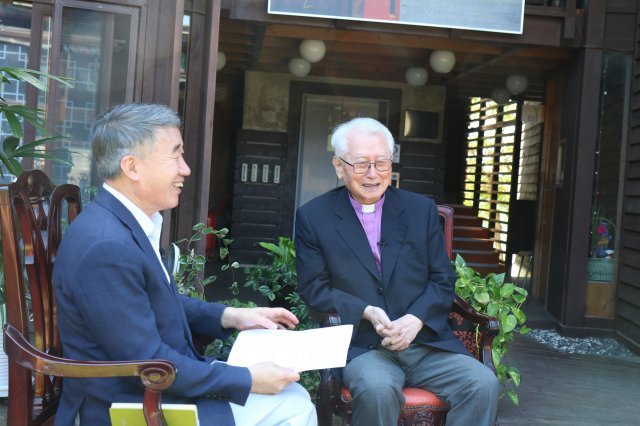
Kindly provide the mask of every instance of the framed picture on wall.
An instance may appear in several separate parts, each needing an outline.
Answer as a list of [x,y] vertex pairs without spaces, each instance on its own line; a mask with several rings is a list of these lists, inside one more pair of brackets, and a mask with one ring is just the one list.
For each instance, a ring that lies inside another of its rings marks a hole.
[[391,185],[397,188],[399,188],[400,178],[400,173],[398,172],[392,172],[391,175]]
[[430,111],[406,110],[404,116],[404,125],[401,140],[431,142],[438,142],[440,115],[438,112]]

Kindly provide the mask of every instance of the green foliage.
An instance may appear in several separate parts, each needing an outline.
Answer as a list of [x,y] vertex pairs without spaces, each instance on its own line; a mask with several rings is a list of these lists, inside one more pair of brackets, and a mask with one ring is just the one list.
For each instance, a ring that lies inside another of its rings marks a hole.
[[518,369],[503,362],[503,357],[507,353],[515,332],[522,334],[527,334],[530,330],[525,324],[526,316],[521,307],[528,295],[526,290],[513,284],[504,281],[505,274],[495,274],[491,273],[483,277],[471,267],[467,266],[463,258],[459,254],[455,261],[455,269],[458,277],[455,286],[455,292],[480,313],[498,318],[500,329],[500,333],[494,338],[492,346],[492,358],[500,381],[505,387],[505,394],[515,405],[519,404],[517,393],[512,389],[506,388],[510,383],[518,387],[521,381],[520,373]]
[[263,261],[256,266],[246,269],[247,277],[244,287],[250,287],[256,292],[264,296],[273,302],[277,299],[281,302],[294,293],[297,286],[297,275],[295,261],[295,248],[293,243],[290,239],[283,237],[279,237],[278,246],[272,243],[262,242],[258,244],[266,250],[268,255],[273,259],[271,265],[264,265]]
[[[217,238],[219,245],[219,258],[227,261],[221,267],[222,272],[231,269],[234,279],[230,287],[234,299],[219,302],[232,307],[256,307],[255,303],[251,302],[245,303],[239,301],[236,296],[240,293],[233,271],[239,267],[238,262],[231,262],[229,247],[233,240],[228,237],[228,229],[215,230],[211,227],[207,227],[201,222],[192,227],[194,234],[188,239],[179,240],[175,244],[181,247],[181,254],[178,259],[179,267],[174,276],[179,292],[188,296],[204,300],[204,287],[217,279],[216,275],[205,276],[206,257],[196,253],[194,247],[195,242],[200,241],[202,237],[213,234]],[[227,340],[216,339],[206,347],[204,355],[226,360],[238,334],[237,330]]]
[[[5,99],[0,97],[0,113],[6,120],[13,135],[4,138],[0,147],[0,175],[4,176],[6,172],[14,176],[19,176],[23,171],[20,159],[27,157],[46,159],[67,164],[73,164],[64,158],[66,151],[58,150],[46,150],[42,147],[50,142],[60,139],[60,136],[54,136],[46,129],[43,116],[44,112],[40,109],[22,105],[11,105]],[[8,67],[0,67],[0,86],[10,84],[14,81],[22,81],[34,86],[37,90],[47,91],[47,84],[39,78],[52,79],[68,86],[71,84],[66,79],[53,76],[33,70]],[[44,137],[29,143],[20,144],[20,140],[24,137],[23,123],[28,123],[38,130]]]
[[[216,339],[206,347],[204,355],[223,360],[228,359],[230,352],[239,332],[236,329],[226,340]],[[239,308],[253,308],[257,306],[254,302],[242,302],[237,299],[239,292],[239,290],[237,282],[233,282],[229,288],[235,298],[232,299],[219,302],[227,306]]]
[[[196,253],[194,247],[194,243],[201,240],[203,236],[214,234],[219,243],[219,252],[220,260],[227,260],[221,267],[222,272],[228,269],[237,269],[239,266],[237,262],[231,262],[229,257],[229,246],[233,241],[227,237],[228,229],[215,230],[211,227],[207,227],[202,223],[198,223],[192,227],[194,234],[188,239],[179,240],[175,244],[184,246],[184,250],[181,249],[181,254],[178,260],[179,267],[174,276],[179,292],[188,296],[204,300],[204,287],[218,279],[215,275],[204,277],[206,258],[202,255]],[[233,285],[237,285],[234,279]]]
[[[277,245],[266,242],[258,243],[272,259],[270,264],[261,263],[246,270],[246,280],[244,286],[252,288],[255,292],[264,296],[271,302],[286,307],[299,318],[298,330],[317,328],[319,323],[311,319],[309,309],[305,302],[301,299],[297,291],[297,274],[295,260],[296,254],[293,241],[285,237],[279,237]],[[315,395],[318,391],[320,379],[319,370],[301,372],[300,383],[311,395]]]

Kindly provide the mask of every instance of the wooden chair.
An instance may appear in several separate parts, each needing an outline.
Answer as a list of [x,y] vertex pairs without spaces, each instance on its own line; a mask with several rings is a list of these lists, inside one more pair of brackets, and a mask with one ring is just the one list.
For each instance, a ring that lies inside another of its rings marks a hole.
[[[54,186],[45,174],[37,169],[22,173],[16,182],[0,188],[0,221],[5,282],[6,314],[7,321],[4,327],[4,349],[9,359],[9,390],[7,419],[9,426],[19,426],[52,424],[60,395],[64,377],[93,377],[139,376],[144,385],[143,410],[148,425],[158,426],[165,425],[160,406],[162,391],[170,386],[175,378],[176,368],[172,362],[161,360],[151,360],[116,362],[90,362],[64,359],[57,331],[55,296],[51,279],[53,266],[65,223],[69,223],[79,214],[81,207],[79,187],[72,185]],[[30,341],[30,327],[33,333]]]
[[[455,334],[464,344],[471,354],[495,372],[491,354],[491,346],[493,339],[499,332],[498,321],[494,318],[485,316],[478,313],[466,302],[461,298],[455,295],[449,319]],[[444,425],[449,408],[446,403],[433,393],[427,390],[407,387],[403,389],[403,394],[406,400],[401,409],[398,425]],[[343,420],[343,425],[352,425],[351,395],[349,390],[345,387],[331,374],[330,370],[322,370],[316,405],[320,426],[332,426],[332,414],[341,416]],[[448,255],[452,259],[453,223],[453,208],[446,206],[437,206],[442,221],[445,244]],[[340,325],[340,317],[335,314],[325,315],[323,322],[325,326]],[[476,326],[479,330],[479,334],[476,338]]]

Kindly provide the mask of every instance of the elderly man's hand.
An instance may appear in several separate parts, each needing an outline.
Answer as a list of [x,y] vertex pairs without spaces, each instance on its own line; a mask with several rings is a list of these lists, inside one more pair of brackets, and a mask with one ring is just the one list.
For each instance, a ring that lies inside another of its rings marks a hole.
[[387,334],[383,334],[383,330],[391,326],[391,322],[386,313],[383,309],[369,305],[365,309],[363,314],[363,318],[371,322],[374,327],[376,331],[381,337],[385,337]]
[[300,379],[300,374],[291,369],[280,366],[272,362],[262,362],[249,367],[252,378],[251,392],[259,394],[276,394],[282,391],[289,384]]
[[390,326],[380,330],[379,334],[384,337],[381,343],[384,348],[394,351],[400,351],[406,349],[413,341],[423,325],[422,321],[413,315],[407,314],[402,317],[392,321]]
[[289,311],[283,308],[268,308],[264,307],[252,308],[240,308],[228,307],[224,309],[221,319],[221,324],[223,328],[234,328],[240,330],[255,329],[264,328],[268,329],[287,328],[293,329],[299,322],[296,316]]

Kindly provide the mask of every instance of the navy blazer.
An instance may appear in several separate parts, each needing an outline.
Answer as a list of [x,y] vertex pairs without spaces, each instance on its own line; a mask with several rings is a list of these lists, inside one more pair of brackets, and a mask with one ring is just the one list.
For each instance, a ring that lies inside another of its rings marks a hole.
[[424,326],[415,338],[416,342],[458,353],[470,354],[453,334],[447,320],[454,296],[454,285],[456,277],[446,252],[436,204],[429,197],[389,187],[385,193],[381,222],[381,274],[379,273],[365,233],[350,202],[347,189],[343,186],[330,191],[308,202],[297,210],[295,236],[299,294],[312,308],[324,312],[338,312],[343,323],[355,325],[348,355],[348,360],[376,347],[380,340],[371,323],[361,318],[364,310],[369,304],[385,310],[391,321],[410,313],[422,320]]
[[[220,363],[211,364],[197,354],[191,339],[191,332],[224,338],[231,332],[221,328],[220,319],[225,306],[194,299],[178,294],[174,281],[169,282],[147,237],[131,213],[108,191],[101,189],[93,202],[89,204],[69,227],[60,246],[55,263],[53,278],[56,294],[59,331],[65,357],[82,360],[104,361],[148,359],[167,359],[177,366],[176,380],[163,394],[163,402],[197,403],[201,424],[234,425],[229,401],[243,405],[251,390],[251,377],[248,369]],[[55,425],[72,425],[78,411],[82,425],[110,425],[108,410],[112,402],[141,401],[144,389],[139,379],[134,378],[64,379],[61,401],[55,419]]]

